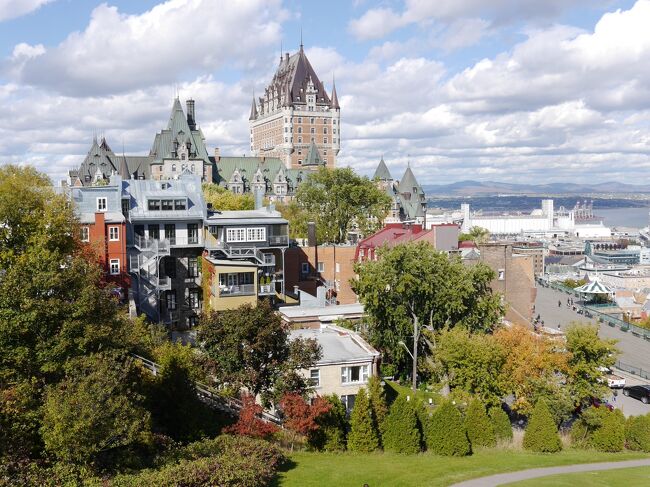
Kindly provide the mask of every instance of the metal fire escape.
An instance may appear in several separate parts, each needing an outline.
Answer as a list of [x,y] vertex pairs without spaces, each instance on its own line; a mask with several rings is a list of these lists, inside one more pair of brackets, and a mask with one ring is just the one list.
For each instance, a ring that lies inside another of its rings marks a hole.
[[[137,301],[139,309],[153,320],[161,322],[160,301],[160,293],[171,289],[171,281],[169,277],[160,275],[160,265],[162,258],[170,255],[170,244],[168,240],[151,239],[135,234],[134,246],[140,253],[130,255],[129,271],[137,278],[138,286]],[[155,298],[152,303],[152,296]]]

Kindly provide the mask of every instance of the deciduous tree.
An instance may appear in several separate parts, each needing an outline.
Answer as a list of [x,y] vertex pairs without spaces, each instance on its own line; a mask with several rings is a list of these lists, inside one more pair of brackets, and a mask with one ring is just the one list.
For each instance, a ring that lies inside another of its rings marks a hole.
[[138,367],[134,365],[132,359],[117,355],[99,354],[75,360],[71,365],[64,380],[59,384],[48,388],[45,401],[42,432],[46,450],[62,461],[80,464],[88,464],[118,449],[149,442],[150,432],[150,416],[144,407],[144,397],[140,394],[142,377]]
[[324,397],[330,404],[330,410],[325,414],[318,417],[317,422],[320,427],[309,435],[309,442],[311,446],[319,450],[330,451],[342,451],[346,449],[346,434],[349,427],[345,407],[338,395],[332,394]]
[[390,198],[384,191],[380,190],[374,182],[365,177],[358,176],[349,168],[338,168],[334,169],[322,168],[308,176],[299,187],[296,196],[297,203],[316,224],[318,242],[342,243],[347,240],[348,233],[354,226],[358,227],[362,234],[369,234],[381,227],[390,207],[391,202]]
[[237,422],[230,426],[224,428],[224,432],[245,436],[257,438],[263,438],[268,439],[280,429],[275,424],[262,420],[261,417],[263,410],[262,406],[256,403],[255,397],[250,394],[243,394],[241,399],[242,403],[242,407],[239,412]]
[[330,402],[321,397],[317,397],[309,404],[300,394],[294,393],[286,393],[280,401],[280,407],[284,416],[284,424],[286,428],[295,434],[298,438],[306,438],[311,434],[320,428],[319,419],[330,411],[331,407]]
[[230,385],[238,389],[244,387],[255,395],[262,394],[266,397],[277,384],[281,384],[284,391],[305,392],[296,388],[307,388],[306,380],[297,374],[296,370],[308,368],[320,358],[321,351],[314,340],[296,340],[290,344],[287,329],[267,301],[261,301],[257,306],[243,305],[236,309],[209,313],[202,317],[198,338],[206,355],[214,376],[220,385]]
[[208,203],[216,210],[253,210],[255,207],[255,202],[254,195],[250,193],[236,194],[231,191],[216,184],[210,183],[205,183],[202,185],[204,200]]
[[[446,326],[462,325],[472,330],[490,330],[497,324],[503,312],[499,297],[493,294],[488,284],[495,274],[483,264],[470,267],[465,266],[457,259],[436,251],[427,241],[380,249],[377,260],[360,263],[355,266],[359,279],[352,281],[352,285],[370,318],[369,337],[372,343],[383,350],[404,375],[411,361],[400,342],[412,348],[413,336],[419,337],[420,327],[426,327],[430,330],[439,330]],[[425,343],[418,340],[418,353],[424,352]]]

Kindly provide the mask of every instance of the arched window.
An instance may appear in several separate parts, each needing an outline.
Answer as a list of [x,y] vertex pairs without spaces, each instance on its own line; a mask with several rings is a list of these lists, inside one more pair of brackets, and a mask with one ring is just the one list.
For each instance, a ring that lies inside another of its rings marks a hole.
[[172,172],[176,172],[176,164],[172,164],[171,169]]

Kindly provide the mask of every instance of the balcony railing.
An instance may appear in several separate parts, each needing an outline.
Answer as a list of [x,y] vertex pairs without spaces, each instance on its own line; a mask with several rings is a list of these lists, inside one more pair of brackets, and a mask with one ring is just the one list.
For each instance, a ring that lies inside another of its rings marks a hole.
[[168,251],[170,247],[202,245],[202,240],[198,235],[194,237],[188,236],[174,236],[163,239],[147,238],[141,235],[136,234],[134,241],[137,248],[141,250],[158,250],[158,252],[163,252]]
[[240,284],[242,285],[220,286],[219,289],[219,295],[222,296],[255,295],[255,284]]
[[284,246],[288,245],[289,239],[287,235],[270,235],[269,238],[269,244],[272,246]]

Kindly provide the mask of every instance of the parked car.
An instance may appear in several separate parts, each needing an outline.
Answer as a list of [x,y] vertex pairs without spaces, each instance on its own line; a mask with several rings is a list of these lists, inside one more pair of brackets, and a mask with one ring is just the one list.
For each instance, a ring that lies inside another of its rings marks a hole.
[[632,397],[639,400],[645,404],[650,403],[650,385],[646,384],[642,385],[623,387],[623,394],[626,396]]
[[608,387],[615,389],[619,389],[624,388],[626,384],[626,380],[625,378],[612,373],[611,369],[604,367],[599,367],[599,370],[603,373],[603,377],[596,379],[601,383],[607,383]]

